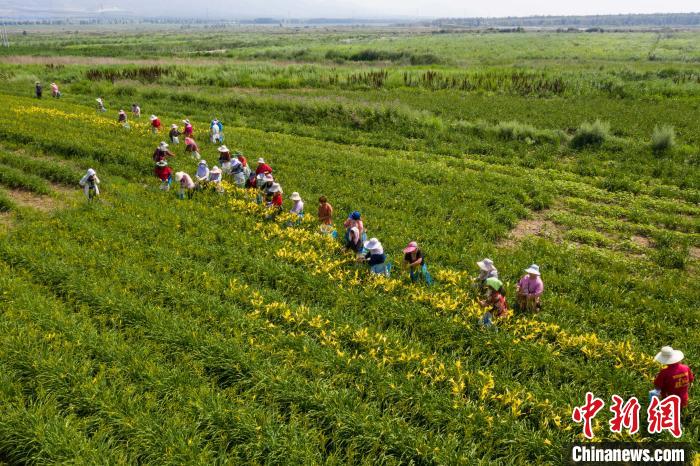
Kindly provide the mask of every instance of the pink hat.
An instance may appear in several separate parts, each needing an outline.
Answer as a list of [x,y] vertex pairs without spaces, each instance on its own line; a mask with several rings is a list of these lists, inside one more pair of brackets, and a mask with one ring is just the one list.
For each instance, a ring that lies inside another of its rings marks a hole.
[[413,241],[411,242],[409,242],[407,246],[403,251],[405,253],[410,253],[415,251],[418,247],[418,246],[417,242]]

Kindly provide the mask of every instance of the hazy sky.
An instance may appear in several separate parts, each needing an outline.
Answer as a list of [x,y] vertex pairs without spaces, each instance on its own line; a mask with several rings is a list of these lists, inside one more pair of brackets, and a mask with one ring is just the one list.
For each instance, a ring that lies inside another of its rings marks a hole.
[[8,9],[18,11],[31,9],[89,11],[118,8],[145,15],[166,14],[181,16],[207,16],[211,18],[219,16],[239,16],[312,17],[349,17],[404,16],[445,17],[553,15],[677,12],[700,11],[700,0],[589,0],[585,1],[557,0],[486,0],[479,1],[461,0],[248,0],[224,0],[199,2],[188,0],[1,0],[0,10]]

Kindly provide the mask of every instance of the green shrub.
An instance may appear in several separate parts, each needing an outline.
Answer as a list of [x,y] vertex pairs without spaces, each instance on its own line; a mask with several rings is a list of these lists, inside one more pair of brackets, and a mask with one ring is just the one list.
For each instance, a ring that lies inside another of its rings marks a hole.
[[664,125],[655,127],[653,131],[651,143],[652,151],[656,154],[662,154],[672,149],[675,145],[675,131],[673,127],[669,125]]
[[585,122],[580,125],[570,143],[573,148],[578,149],[588,146],[599,146],[608,139],[610,138],[610,124],[597,119],[593,123]]

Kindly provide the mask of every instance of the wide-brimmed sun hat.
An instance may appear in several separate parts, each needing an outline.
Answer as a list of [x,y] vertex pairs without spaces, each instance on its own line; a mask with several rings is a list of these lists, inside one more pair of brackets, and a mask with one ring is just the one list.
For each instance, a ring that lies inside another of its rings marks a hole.
[[494,269],[494,265],[492,260],[488,258],[486,258],[482,260],[477,262],[478,267],[482,270],[488,272],[492,271]]
[[175,129],[178,128],[178,125],[174,123],[171,125],[171,128]]
[[301,199],[301,197],[298,192],[293,192],[290,197],[290,200],[296,201],[300,201]]
[[229,152],[229,149],[224,145],[223,145],[218,148],[219,153],[220,152]]
[[190,121],[187,119],[181,121],[186,124],[190,124]]
[[412,241],[408,243],[407,247],[403,249],[404,254],[405,253],[409,253],[414,252],[417,248],[418,250],[418,246],[417,242],[413,241]]
[[160,167],[164,167],[168,165],[166,160],[162,160],[157,162],[156,161],[156,165]]
[[124,114],[126,112],[122,109],[120,109],[118,113],[120,114]]
[[96,171],[94,169],[90,168],[87,171],[87,176],[92,176],[96,175]]
[[265,161],[261,156],[257,161],[257,163],[262,164],[266,163],[265,162]]
[[151,115],[150,118],[150,120],[154,120],[158,118],[157,117],[156,115]]
[[200,159],[199,165],[207,165],[207,164],[206,160],[202,159],[201,161]]
[[494,289],[495,290],[500,290],[503,285],[503,283],[498,279],[494,277],[490,277],[492,278],[488,278],[485,282],[486,285]]
[[273,193],[278,193],[276,192],[282,193],[282,189],[279,183],[273,183],[271,187],[270,186],[269,191]]
[[526,269],[525,270],[526,273],[531,274],[538,275],[539,277],[540,273],[539,266],[536,264],[532,264]]
[[161,147],[165,147],[165,148],[169,147],[169,144],[167,142],[163,141],[161,141],[159,145]]
[[658,362],[665,365],[673,364],[681,361],[684,357],[683,351],[678,350],[674,350],[671,346],[664,346],[659,353],[657,353],[654,359]]
[[185,174],[184,172],[176,172],[175,177],[176,181],[179,182],[181,181]]
[[377,238],[371,238],[371,239],[365,242],[364,245],[365,248],[371,251],[375,251],[383,249],[381,244]]
[[221,173],[221,169],[217,166],[214,166],[210,171],[210,173]]

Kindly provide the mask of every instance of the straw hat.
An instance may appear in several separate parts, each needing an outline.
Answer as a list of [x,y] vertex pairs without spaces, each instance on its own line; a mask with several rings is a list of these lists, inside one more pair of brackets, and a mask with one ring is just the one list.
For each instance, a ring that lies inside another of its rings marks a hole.
[[187,119],[181,121],[186,124],[190,124],[190,121]]
[[477,264],[480,269],[486,272],[490,272],[490,271],[494,270],[494,265],[492,260],[488,258],[486,258],[481,261],[478,261]]
[[210,171],[210,173],[220,173],[222,172],[220,168],[218,166],[214,166]]
[[219,153],[220,152],[229,152],[229,149],[224,145],[223,145],[218,148]]
[[381,244],[377,238],[371,238],[370,240],[365,242],[364,245],[365,248],[372,252],[383,252],[383,248]]
[[257,161],[258,164],[264,164],[265,162],[265,161],[261,156]]
[[156,164],[159,167],[164,167],[168,165],[166,160],[163,160],[156,162]]
[[405,253],[409,253],[414,252],[417,248],[418,250],[418,246],[417,242],[413,241],[408,243],[407,247],[403,249],[404,254]]
[[679,350],[675,350],[670,346],[663,346],[660,352],[656,355],[654,359],[658,362],[665,365],[673,364],[681,361],[684,357],[683,352]]
[[184,172],[176,172],[175,177],[176,181],[179,182],[181,181],[185,174]]
[[290,200],[297,201],[301,201],[301,197],[298,192],[293,192],[290,197]]
[[539,276],[540,274],[539,266],[537,264],[533,264],[524,271],[529,274],[533,274]]

